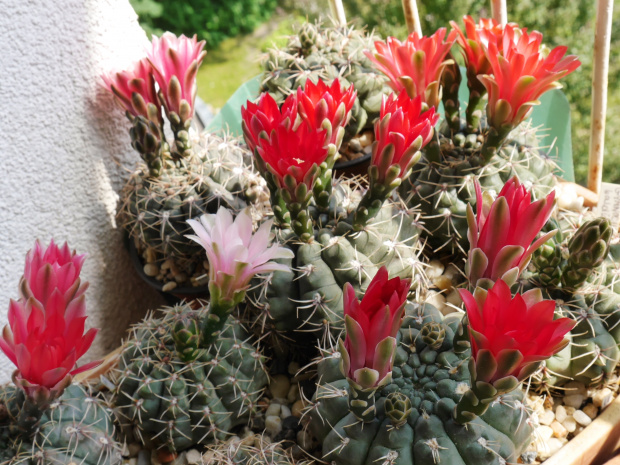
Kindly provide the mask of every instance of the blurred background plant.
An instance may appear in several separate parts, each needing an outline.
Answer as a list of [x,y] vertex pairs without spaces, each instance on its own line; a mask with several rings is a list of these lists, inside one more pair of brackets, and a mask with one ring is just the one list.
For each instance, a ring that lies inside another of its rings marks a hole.
[[[260,73],[259,56],[273,43],[282,44],[295,26],[307,18],[311,20],[329,12],[327,0],[130,0],[148,34],[159,34],[165,29],[176,33],[197,34],[200,39],[206,39],[208,53],[198,77],[198,95],[215,108],[221,107],[240,85]],[[564,90],[572,108],[572,134],[576,181],[585,185],[588,166],[592,63],[595,11],[595,3],[591,0],[520,0],[508,2],[508,20],[542,32],[548,46],[567,45],[570,53],[579,56],[583,66],[564,80]],[[603,181],[620,183],[620,131],[613,130],[620,125],[620,92],[614,91],[620,81],[620,9],[615,8],[613,17],[605,157]],[[375,29],[383,36],[392,35],[402,39],[407,34],[400,0],[343,0],[348,19],[357,25]],[[490,15],[489,0],[418,0],[423,31],[430,33],[441,27],[447,27],[450,20],[460,20],[463,15],[470,14],[475,18]]]

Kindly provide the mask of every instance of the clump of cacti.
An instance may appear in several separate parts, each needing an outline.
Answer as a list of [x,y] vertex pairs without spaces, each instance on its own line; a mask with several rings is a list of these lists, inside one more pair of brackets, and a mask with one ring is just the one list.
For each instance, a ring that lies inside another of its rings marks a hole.
[[208,447],[202,458],[204,463],[208,463],[212,465],[292,465],[295,463],[288,453],[284,449],[284,444],[280,443],[273,443],[263,436],[257,435],[251,435],[242,439],[234,437],[226,441]]
[[[170,291],[177,287],[206,286],[206,269],[198,247],[183,237],[190,232],[187,220],[198,217],[205,213],[214,213],[221,205],[238,212],[247,205],[248,196],[253,197],[252,184],[260,182],[252,171],[249,155],[236,139],[208,134],[192,135],[191,123],[194,112],[195,80],[197,70],[206,52],[201,51],[205,43],[167,33],[161,38],[154,38],[152,48],[147,57],[136,64],[135,69],[104,77],[107,89],[113,93],[132,124],[130,132],[133,148],[139,152],[144,162],[131,176],[121,193],[118,218],[144,262],[143,270],[146,275],[163,283],[163,291]],[[166,137],[162,108],[172,129],[173,140]],[[159,88],[159,94],[155,90],[155,81]]]
[[353,86],[357,92],[350,122],[345,131],[343,151],[345,158],[356,158],[363,155],[363,147],[370,153],[370,140],[363,144],[361,140],[355,140],[349,144],[352,137],[365,131],[372,131],[373,124],[379,116],[383,95],[389,91],[384,76],[377,72],[363,51],[373,48],[373,42],[379,38],[374,32],[369,32],[351,27],[330,26],[321,22],[314,23],[304,22],[283,47],[270,49],[262,61],[263,73],[261,91],[268,91],[280,105],[287,96],[306,86],[307,82],[317,83],[319,79],[330,83],[337,78],[344,87]]

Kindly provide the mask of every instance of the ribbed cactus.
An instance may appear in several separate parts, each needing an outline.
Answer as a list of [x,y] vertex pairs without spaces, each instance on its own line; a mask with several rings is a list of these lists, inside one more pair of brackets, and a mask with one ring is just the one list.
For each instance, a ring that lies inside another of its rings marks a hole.
[[[247,194],[251,189],[251,185],[260,181],[252,171],[248,153],[237,140],[219,137],[205,132],[199,136],[199,141],[193,145],[193,156],[175,161],[168,160],[158,177],[152,176],[144,164],[130,178],[122,192],[118,216],[120,223],[127,232],[146,263],[153,266],[152,276],[163,282],[176,282],[180,286],[207,285],[191,278],[207,274],[200,246],[184,237],[192,231],[186,220],[199,217],[205,213],[215,213],[220,205],[238,211],[246,206]],[[161,265],[170,260],[166,265],[166,270],[161,272]]]
[[356,210],[361,194],[355,181],[341,179],[335,184],[329,211],[324,213],[314,212],[313,219],[316,240],[311,243],[299,243],[289,230],[281,230],[277,232],[295,253],[295,258],[289,264],[295,272],[276,272],[250,292],[250,298],[260,311],[257,319],[260,324],[278,331],[299,331],[319,333],[332,330],[338,332],[343,326],[343,284],[349,281],[360,295],[382,265],[386,266],[390,276],[413,277],[418,271],[417,280],[422,276],[422,264],[418,257],[417,244],[419,230],[415,213],[391,201],[385,203],[378,216],[361,231],[354,231],[351,219],[352,212]]
[[565,384],[574,379],[589,385],[600,384],[613,372],[620,358],[618,347],[620,340],[620,296],[608,276],[607,270],[615,269],[616,258],[610,252],[609,243],[613,232],[609,220],[602,218],[587,219],[579,228],[572,228],[566,218],[560,218],[560,232],[537,251],[532,259],[532,272],[528,277],[531,286],[542,287],[544,293],[557,300],[559,313],[574,319],[577,323],[570,336],[572,344],[545,362],[542,370],[535,378],[542,388]]
[[[90,392],[88,386],[74,385],[68,387],[60,398],[54,402],[41,418],[38,428],[33,438],[23,438],[18,452],[12,460],[7,463],[11,465],[46,465],[50,464],[69,465],[73,464],[94,465],[116,465],[121,463],[121,445],[117,442],[113,412],[109,405],[98,394]],[[12,394],[16,396],[14,402],[8,402],[18,409],[21,403],[19,399],[21,391],[13,390]]]
[[[248,341],[248,335],[238,321],[229,320],[216,342],[206,349],[197,348],[188,336],[200,326],[207,313],[207,308],[192,309],[190,305],[183,303],[171,308],[164,308],[162,318],[149,317],[135,327],[130,338],[124,347],[115,375],[117,387],[113,400],[122,424],[140,441],[150,447],[165,448],[172,452],[224,438],[233,426],[247,423],[254,412],[259,397],[268,380],[264,365],[265,359],[261,352]],[[193,319],[199,323],[192,325]]]
[[256,435],[252,435],[242,439],[235,437],[225,442],[219,443],[208,447],[206,452],[203,455],[203,463],[207,463],[211,465],[293,465],[295,462],[283,448],[283,443],[272,443],[264,437]]
[[[313,404],[309,407],[310,429],[322,443],[323,459],[336,465],[369,465],[379,463],[414,465],[438,463],[468,465],[514,463],[530,442],[532,430],[527,410],[523,403],[523,392],[518,389],[492,403],[486,413],[464,426],[455,423],[453,416],[456,403],[469,388],[468,360],[470,356],[469,350],[459,354],[453,351],[453,339],[460,318],[451,316],[445,319],[433,306],[408,304],[399,336],[391,382],[376,394],[377,416],[372,422],[362,423],[349,410],[349,384],[340,371],[340,353],[332,349],[325,349],[318,364],[318,387]],[[440,325],[445,335],[440,344],[438,338],[432,338],[439,347],[431,348],[421,334],[435,334]]]
[[385,84],[386,79],[374,69],[370,61],[364,54],[364,50],[372,50],[378,37],[374,34],[352,28],[335,27],[319,23],[314,24],[305,22],[294,35],[290,37],[286,46],[280,49],[274,48],[269,50],[262,63],[264,71],[261,91],[269,91],[280,104],[288,94],[303,86],[309,78],[315,83],[319,78],[329,82],[337,77],[346,88],[352,84],[357,92],[357,98],[353,107],[351,121],[346,129],[344,149],[350,138],[365,129],[371,129],[375,120],[379,115],[382,96],[390,90]]

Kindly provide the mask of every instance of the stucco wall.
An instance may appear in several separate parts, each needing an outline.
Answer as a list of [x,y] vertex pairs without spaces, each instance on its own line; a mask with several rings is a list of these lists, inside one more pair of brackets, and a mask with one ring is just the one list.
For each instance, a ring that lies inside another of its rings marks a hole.
[[[52,237],[58,242],[66,241],[80,253],[89,253],[81,276],[92,284],[86,296],[89,316],[87,324],[101,329],[89,357],[99,357],[118,345],[128,325],[141,317],[146,310],[160,304],[160,297],[139,280],[122,245],[121,232],[115,229],[114,217],[118,193],[129,169],[139,160],[129,145],[128,125],[121,112],[99,86],[99,77],[103,71],[122,68],[143,55],[147,40],[127,0],[30,0],[1,2],[0,29],[3,33],[4,44],[0,59],[0,133],[2,137],[0,156],[2,169],[0,192],[0,325],[5,326],[9,298],[17,296],[17,283],[23,271],[24,256],[38,237],[47,244]],[[14,366],[0,353],[0,381],[7,381]]]

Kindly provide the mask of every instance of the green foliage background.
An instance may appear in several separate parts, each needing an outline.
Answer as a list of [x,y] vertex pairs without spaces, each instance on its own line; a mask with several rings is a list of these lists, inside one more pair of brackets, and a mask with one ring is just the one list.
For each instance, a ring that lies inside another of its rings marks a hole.
[[[209,52],[198,77],[199,95],[215,106],[220,106],[239,84],[259,73],[258,59],[269,43],[291,30],[292,24],[305,17],[311,20],[329,13],[328,0],[130,0],[147,32],[159,33],[163,30],[171,30],[177,33],[196,34],[202,39],[207,39]],[[576,180],[584,185],[587,177],[591,98],[592,61],[596,1],[592,0],[507,0],[509,19],[524,27],[541,31],[548,46],[567,45],[568,53],[578,55],[583,65],[578,70],[563,80],[564,89],[572,108],[572,131]],[[620,183],[620,131],[615,130],[620,124],[620,8],[616,7],[613,16],[605,154],[604,181]],[[343,0],[348,19],[376,30],[383,36],[392,35],[402,39],[407,36],[400,0]],[[490,15],[490,0],[418,0],[423,31],[428,34],[440,27],[447,27],[451,19],[460,22],[462,15],[469,14],[476,18]],[[280,7],[265,29],[251,35],[247,34],[270,17],[276,6]]]

